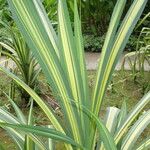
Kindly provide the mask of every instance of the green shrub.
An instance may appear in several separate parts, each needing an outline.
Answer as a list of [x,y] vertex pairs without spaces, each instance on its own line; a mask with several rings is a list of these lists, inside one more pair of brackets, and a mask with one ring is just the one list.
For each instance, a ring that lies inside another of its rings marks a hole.
[[[105,39],[105,35],[104,35],[100,37],[101,36],[88,35],[84,35],[83,37],[84,39],[85,51],[94,52],[101,52],[104,42]],[[129,42],[128,40],[127,44],[125,48],[125,51],[132,52],[130,51],[135,51],[137,43],[138,37],[137,37],[134,35],[133,35],[129,38]]]
[[[4,27],[3,27],[8,35],[2,34],[1,33],[0,44],[1,48],[2,46],[1,54],[9,58],[16,66],[14,66],[11,68],[12,72],[13,72],[18,76],[30,87],[34,89],[36,89],[38,83],[37,78],[41,70],[40,67],[37,62],[28,46],[23,37],[16,27],[15,28],[15,24],[13,27],[7,26],[6,23]],[[21,93],[22,103],[22,104],[26,105],[29,101],[30,95],[23,89],[19,86],[15,84],[12,84],[11,90],[12,94],[10,95],[14,96],[15,93],[13,92],[15,88],[19,89],[20,93]]]
[[93,35],[84,35],[83,37],[84,39],[85,51],[100,52],[102,48],[104,42],[105,36],[99,37],[97,37]]

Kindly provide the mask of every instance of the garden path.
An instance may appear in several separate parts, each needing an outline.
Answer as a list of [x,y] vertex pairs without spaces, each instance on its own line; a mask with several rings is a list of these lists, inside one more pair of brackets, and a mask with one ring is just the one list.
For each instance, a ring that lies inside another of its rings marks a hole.
[[[96,70],[98,65],[98,61],[100,57],[101,54],[99,53],[94,53],[86,52],[85,55],[86,60],[86,64],[87,70]],[[118,62],[116,66],[115,70],[120,70],[122,65],[123,59],[126,53],[123,53]],[[128,61],[126,59],[124,67],[126,71],[127,70],[131,70],[130,66]],[[145,71],[150,71],[150,64],[149,66],[148,62],[145,61],[144,66]],[[15,65],[10,59],[8,62],[8,68],[12,68],[16,66]],[[2,56],[0,59],[0,65],[4,66],[5,65],[4,60],[5,62],[6,58]],[[135,58],[134,56],[130,57],[133,64],[134,61],[134,57]],[[138,64],[136,67],[137,71],[138,69]]]
[[[93,53],[87,52],[86,54],[85,52],[86,61],[86,65],[88,70],[96,70],[97,68],[99,59],[101,54],[99,53]],[[121,69],[124,58],[124,56],[128,53],[124,52],[121,56],[116,66],[115,70],[119,70]],[[146,71],[150,71],[150,66],[146,60],[144,63],[144,70]],[[131,70],[128,60],[126,58],[125,64],[124,66],[125,70]],[[135,58],[134,56],[130,57],[133,64],[134,61],[134,57]],[[136,67],[137,71],[139,67],[138,66],[137,64]]]

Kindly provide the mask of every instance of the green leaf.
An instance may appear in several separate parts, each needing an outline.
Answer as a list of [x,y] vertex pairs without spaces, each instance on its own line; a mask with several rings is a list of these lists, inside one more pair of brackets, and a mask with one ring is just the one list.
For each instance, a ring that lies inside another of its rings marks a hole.
[[80,147],[80,148],[82,147],[69,137],[60,132],[53,129],[48,128],[44,127],[36,126],[24,125],[18,124],[20,125],[16,124],[12,124],[4,123],[0,122],[0,126],[4,127],[8,127],[24,131],[26,134],[26,132],[34,134],[45,137],[52,138],[52,139],[68,143],[69,144],[71,144],[76,147]]
[[[21,131],[21,133],[19,133],[15,130],[11,128],[5,127],[3,127],[16,143],[18,147],[22,150],[24,142],[24,135]],[[0,117],[0,121],[3,122],[5,122],[14,124],[19,123],[19,120],[16,118],[10,113],[4,109],[5,108],[0,107],[0,115],[1,113]]]
[[[93,106],[92,108],[95,113],[98,114],[103,97],[108,84],[108,78],[105,78],[109,75],[109,79],[111,76],[111,74],[106,74],[105,72],[109,69],[108,63],[112,56],[111,57],[111,52],[114,50],[112,49],[115,39],[117,30],[120,20],[126,1],[127,0],[118,0],[114,9],[111,20],[109,26],[109,27],[104,44],[102,49],[101,60],[99,63],[97,73],[95,85],[93,95]],[[118,51],[120,50],[119,48]],[[116,51],[117,53],[117,50]]]
[[[35,145],[31,138],[27,135],[25,137],[25,148],[26,150],[30,150],[35,148]],[[33,125],[33,119],[32,115],[33,111],[32,113],[33,109],[33,100],[31,97],[30,102],[30,108],[28,118],[28,123],[27,124],[29,125]]]
[[150,92],[148,92],[135,106],[131,111],[126,117],[124,121],[116,132],[115,136],[114,137],[116,143],[118,143],[121,139],[126,131],[127,131],[129,126],[131,125],[134,120],[142,110],[150,101]]
[[[104,119],[104,123],[105,123],[108,130],[111,134],[112,135],[114,135],[115,129],[116,131],[117,119],[118,115],[120,111],[118,108],[114,107],[108,107],[107,110],[106,115]],[[104,144],[101,142],[100,143],[100,148],[98,149],[102,150],[105,150]]]
[[[81,25],[81,22],[79,17],[78,10],[77,2],[78,1],[74,0],[74,38],[76,46],[77,52],[77,56],[79,63],[78,65],[80,65],[79,70],[80,68],[81,77],[77,77],[80,79],[80,78],[82,79],[78,81],[80,82],[79,84],[81,84],[81,81],[83,82],[83,89],[80,89],[82,94],[83,94],[83,96],[79,102],[80,104],[88,107],[89,108],[90,108],[89,91],[88,84],[86,67],[85,62],[84,48],[83,41]],[[86,115],[85,116],[81,110],[80,114],[81,112],[82,129],[83,132],[84,130],[84,136],[83,134],[82,138],[85,138],[85,142],[88,142],[88,137],[89,133],[87,133],[87,130],[89,130],[89,120]]]
[[108,107],[107,110],[106,115],[104,120],[107,128],[112,135],[114,134],[116,128],[117,122],[117,118],[119,114],[120,111],[121,110],[115,107]]
[[25,122],[27,122],[25,117],[21,110],[20,109],[9,96],[5,93],[6,96],[10,102],[14,109],[16,113],[18,118],[20,121],[21,122],[25,124],[27,123]]
[[104,144],[104,146],[106,150],[111,150],[109,149],[113,150],[117,150],[113,137],[105,126],[101,119],[97,119],[99,118],[93,113],[86,108],[87,107],[82,106],[83,112],[84,110],[87,114],[92,120],[93,121],[96,123],[98,132],[100,137],[100,139]]
[[[50,150],[54,150],[55,148],[53,140],[50,138],[49,137],[47,141],[48,143],[48,149]],[[48,129],[49,128],[53,129],[53,126],[52,125],[48,125]]]
[[15,81],[27,91],[30,95],[36,102],[41,108],[47,116],[51,121],[55,127],[57,129],[63,132],[64,132],[61,126],[53,114],[49,108],[43,101],[34,91],[35,90],[33,90],[22,81],[16,76],[10,72],[6,69],[2,67],[0,67],[0,70],[4,72]]
[[[60,39],[63,50],[63,54],[62,52],[64,58],[63,61],[64,61],[63,65],[65,66],[65,69],[64,69],[67,75],[69,82],[71,91],[73,96],[73,97],[71,98],[80,103],[84,100],[84,95],[83,86],[81,78],[81,73],[78,66],[80,66],[79,59],[77,56],[77,50],[76,46],[74,42],[74,38],[70,20],[69,18],[69,14],[66,2],[66,0],[63,1],[59,0],[58,3],[58,22]],[[81,133],[83,133],[78,130],[82,127],[82,131],[84,131],[83,125],[80,125],[79,123],[82,122],[83,124],[82,112],[76,110],[75,115],[77,121],[78,118],[78,124],[75,120],[71,128],[72,128],[73,134],[76,140],[79,142],[81,141]],[[81,116],[81,119],[78,117]],[[80,128],[79,129],[79,124],[80,126]]]
[[127,134],[122,142],[121,150],[125,150],[129,149],[127,150],[132,150],[133,147],[138,138],[143,131],[150,123],[150,109],[149,111],[144,113],[145,114],[141,116],[138,120],[131,128],[129,131],[129,133]]
[[[4,127],[3,125],[3,127],[12,138],[16,143],[21,150],[23,150],[24,149],[25,135],[23,132],[19,132],[16,130],[8,127]],[[24,123],[22,122],[17,118],[10,113],[6,110],[4,108],[0,108],[0,121],[6,123],[17,124],[21,123],[20,124]],[[28,135],[30,138],[31,139],[35,142],[38,147],[42,149],[45,149],[44,146],[43,142],[41,141],[35,136],[31,134],[28,134]]]
[[[39,8],[40,1],[22,0],[19,1],[15,0],[14,1],[8,0],[8,2],[12,11],[12,13],[18,26],[22,32],[27,42],[27,43],[32,50],[34,55],[37,59],[52,89],[53,93],[55,97],[59,102],[62,108],[62,110],[66,117],[64,118],[68,123],[69,128],[71,128],[71,133],[74,138],[78,141],[78,139],[80,136],[77,126],[77,121],[72,107],[68,105],[69,104],[64,101],[68,96],[72,98],[72,94],[70,86],[69,80],[66,75],[61,64],[58,56],[51,40],[48,34],[47,30],[47,25],[44,25],[43,22],[45,20],[44,16],[43,11]],[[55,120],[55,124],[54,127],[60,131],[63,131],[59,124],[58,126],[58,121]],[[41,10],[40,12],[37,11]],[[50,117],[53,118],[55,117]],[[56,124],[57,121],[57,126]]]
[[[104,144],[105,149],[108,150],[117,150],[117,148],[114,141],[113,137],[106,127],[102,120],[98,118],[95,114],[86,107],[82,105],[78,104],[79,105],[75,104],[75,102],[74,101],[70,99],[71,102],[69,103],[72,105],[76,107],[76,108],[78,107],[80,109],[89,117],[92,124],[92,126],[95,122],[97,129],[97,130],[99,134],[99,140],[103,142]],[[90,137],[88,142],[90,143],[91,141]]]
[[[94,101],[93,110],[95,110],[96,114],[98,114],[101,103],[108,84],[113,72],[119,58],[136,24],[144,9],[147,2],[147,0],[134,0],[134,1],[129,10],[122,23],[117,32],[117,33],[110,34],[111,36],[109,37],[106,36],[106,48],[104,43],[104,47],[102,51],[101,61],[99,65],[97,76],[96,84],[94,92],[93,101]],[[117,8],[115,9],[114,10],[114,14],[110,23],[110,29],[113,29],[113,20],[115,20],[114,24],[119,21],[120,17],[120,13],[124,10],[122,10],[125,1],[121,0],[116,4]],[[113,38],[109,41],[111,45],[107,44],[107,38],[109,39],[110,37]],[[116,25],[114,31],[118,30],[117,29],[117,26]],[[119,7],[117,5],[118,3]],[[117,9],[118,11],[115,10]],[[109,49],[108,47],[109,45]],[[96,106],[96,110],[95,108]]]

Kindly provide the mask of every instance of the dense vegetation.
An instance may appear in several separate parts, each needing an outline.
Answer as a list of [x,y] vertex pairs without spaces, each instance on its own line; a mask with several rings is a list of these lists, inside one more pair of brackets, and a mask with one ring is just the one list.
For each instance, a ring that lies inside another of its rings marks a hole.
[[[112,13],[117,0],[77,0],[78,6],[78,8],[82,22],[82,26],[83,34],[84,39],[85,51],[100,52],[102,48],[109,23],[111,16]],[[125,50],[128,51],[135,51],[138,39],[139,34],[144,26],[150,28],[150,15],[149,15],[142,25],[137,28],[136,29],[132,34],[126,46]],[[57,1],[55,0],[42,0],[48,15],[52,22],[55,27],[56,27],[58,23],[57,20]],[[0,17],[3,21],[12,23],[13,22],[8,5],[6,0],[1,0],[0,3],[1,10],[0,13]],[[67,1],[71,18],[72,23],[74,19],[74,5],[72,0]],[[150,12],[150,1],[148,1],[143,13],[142,12],[141,19],[145,16]],[[132,4],[133,0],[128,0],[124,11],[122,17],[123,18],[131,4]]]

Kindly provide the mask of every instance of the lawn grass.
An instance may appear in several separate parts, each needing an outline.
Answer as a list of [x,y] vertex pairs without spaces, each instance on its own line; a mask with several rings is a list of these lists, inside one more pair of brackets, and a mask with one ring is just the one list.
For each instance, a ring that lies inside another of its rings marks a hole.
[[[144,76],[142,76],[142,77],[138,75],[135,81],[133,81],[133,77],[131,72],[129,71],[121,72],[123,71],[118,71],[113,74],[112,82],[111,80],[111,86],[109,86],[104,99],[101,110],[100,115],[103,119],[104,114],[105,116],[106,108],[109,106],[114,106],[120,108],[124,100],[125,101],[126,101],[128,109],[128,111],[132,109],[135,105],[142,97],[146,92],[150,90],[150,73],[148,72],[144,72]],[[8,101],[4,95],[3,91],[4,90],[7,94],[9,90],[9,86],[11,82],[11,81],[5,74],[1,73],[0,74],[0,106],[7,105]],[[47,85],[43,74],[41,74],[38,79],[39,80],[39,84],[37,90],[40,96],[45,95],[48,97],[47,102],[49,101],[49,98],[53,100],[50,89]],[[7,150],[16,149],[12,141],[2,129],[0,129],[0,140],[3,145]],[[47,119],[38,107],[34,107],[34,119],[36,124],[44,125],[49,123]],[[94,83],[95,71],[88,71],[88,77],[90,90],[91,92],[94,85]],[[138,140],[142,141],[142,139],[146,138],[150,132],[148,128],[147,128],[140,139]],[[16,104],[20,105],[21,100],[19,95],[17,91],[17,93],[15,98]],[[28,115],[28,108],[22,108],[23,113],[27,115]],[[59,115],[62,115],[60,110],[59,109],[55,112]],[[149,109],[150,107],[149,108],[150,105],[149,105],[145,107],[145,110]],[[13,114],[13,110],[11,109],[11,110]]]

